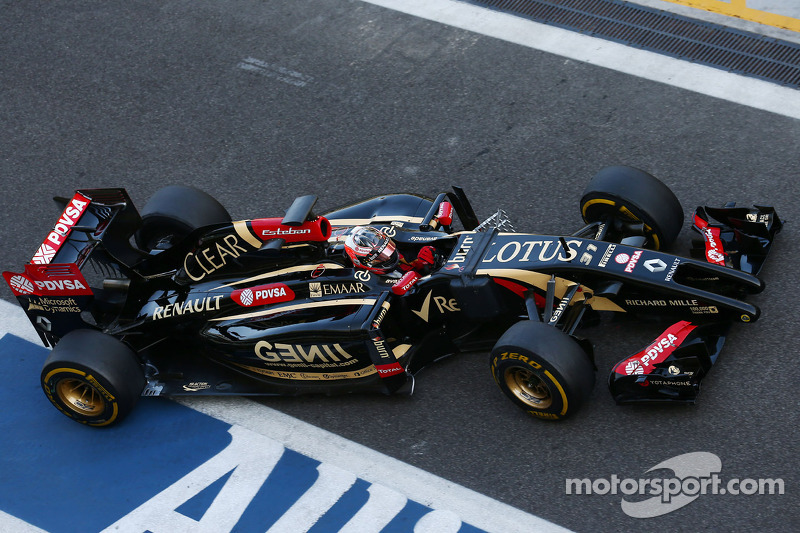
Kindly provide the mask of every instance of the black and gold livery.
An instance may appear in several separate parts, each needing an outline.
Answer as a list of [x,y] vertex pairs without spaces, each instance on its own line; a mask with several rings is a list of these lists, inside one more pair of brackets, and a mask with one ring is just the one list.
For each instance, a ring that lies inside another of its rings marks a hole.
[[[758,274],[781,223],[771,207],[698,209],[692,222],[698,236],[690,258],[666,253],[683,225],[683,210],[672,192],[648,173],[627,166],[603,169],[588,185],[580,204],[585,226],[571,235],[551,236],[510,231],[501,211],[481,223],[460,187],[432,198],[409,194],[391,194],[365,200],[321,215],[314,214],[315,196],[297,198],[284,217],[234,221],[211,196],[189,187],[170,187],[158,192],[139,213],[123,189],[79,190],[73,220],[52,238],[43,262],[27,264],[24,273],[5,272],[5,277],[45,344],[55,347],[42,372],[42,384],[50,400],[69,417],[98,427],[118,422],[141,396],[212,394],[261,395],[362,392],[412,393],[415,373],[440,357],[468,350],[489,350],[491,373],[504,395],[537,418],[555,420],[572,414],[590,397],[596,372],[590,343],[579,335],[608,314],[631,318],[654,317],[673,323],[653,344],[621,361],[611,372],[608,385],[616,401],[695,401],[701,380],[716,360],[730,325],[757,321],[760,310],[745,298],[764,289]],[[347,235],[356,226],[372,226],[390,237],[403,257],[413,259],[423,246],[435,249],[436,263],[401,291],[392,288],[406,278],[401,271],[377,274],[353,265],[342,249]],[[456,218],[437,216],[454,210]]]

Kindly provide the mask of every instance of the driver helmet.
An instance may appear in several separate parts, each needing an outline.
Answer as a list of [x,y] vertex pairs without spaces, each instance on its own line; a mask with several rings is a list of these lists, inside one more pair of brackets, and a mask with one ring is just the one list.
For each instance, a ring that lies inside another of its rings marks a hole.
[[396,266],[399,260],[399,254],[393,241],[384,233],[374,228],[367,226],[358,226],[345,239],[345,251],[357,268],[363,268],[378,274],[386,274]]

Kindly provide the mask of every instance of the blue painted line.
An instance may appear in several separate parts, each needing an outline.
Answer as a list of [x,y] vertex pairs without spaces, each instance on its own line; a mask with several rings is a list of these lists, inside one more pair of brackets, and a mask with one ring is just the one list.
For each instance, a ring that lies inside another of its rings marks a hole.
[[[318,518],[302,528],[313,532],[338,531],[367,507],[376,485],[292,450],[268,438],[234,426],[174,402],[158,398],[143,398],[123,424],[102,429],[85,427],[64,417],[48,402],[37,381],[47,351],[11,334],[0,338],[0,352],[9,378],[0,392],[0,435],[0,511],[51,533],[100,531],[113,525],[123,531],[162,531],[189,529],[216,514],[226,499],[236,522],[219,530],[263,532],[272,528],[292,532],[293,524],[315,510],[315,501],[326,495],[326,488],[317,489],[321,478],[343,481],[341,493],[333,491],[332,503],[323,505]],[[408,498],[395,514],[382,522],[376,531],[408,532],[438,513],[430,507]],[[272,446],[278,450],[274,466],[267,465],[261,480],[246,463],[264,466],[257,454]],[[475,533],[484,530],[462,523],[449,531]],[[257,488],[248,493],[247,483],[255,480]],[[238,453],[240,449],[253,451],[253,457]],[[241,462],[225,463],[224,459],[241,458]],[[151,509],[162,512],[153,517]]]

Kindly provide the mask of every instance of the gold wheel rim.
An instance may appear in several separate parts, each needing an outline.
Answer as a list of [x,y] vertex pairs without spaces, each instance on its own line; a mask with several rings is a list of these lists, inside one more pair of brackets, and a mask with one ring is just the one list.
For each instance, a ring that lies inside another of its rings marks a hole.
[[548,386],[539,376],[528,370],[523,368],[511,368],[506,371],[504,376],[506,385],[515,397],[526,404],[536,409],[547,409],[552,405],[553,401],[552,395]]
[[84,381],[76,379],[61,379],[56,386],[56,392],[61,402],[73,412],[80,415],[87,416],[94,416],[102,413],[105,409],[105,402],[101,394],[92,386],[88,383]]

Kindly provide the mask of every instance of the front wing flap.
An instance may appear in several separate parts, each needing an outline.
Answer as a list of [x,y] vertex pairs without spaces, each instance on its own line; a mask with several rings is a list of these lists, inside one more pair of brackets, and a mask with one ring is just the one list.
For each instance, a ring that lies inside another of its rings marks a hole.
[[776,235],[782,228],[783,224],[772,206],[755,206],[751,208],[737,207],[733,204],[729,204],[722,208],[703,206],[697,208],[693,216],[693,229],[701,234],[703,240],[694,240],[691,252],[693,257],[702,258],[711,263],[730,267],[756,275],[760,272]]
[[667,329],[653,342],[644,349],[624,359],[615,365],[609,376],[608,383],[611,394],[618,404],[639,402],[668,401],[683,403],[694,403],[700,390],[700,381],[708,372],[718,357],[723,345],[729,324],[723,323],[696,325],[685,320],[674,324]]

